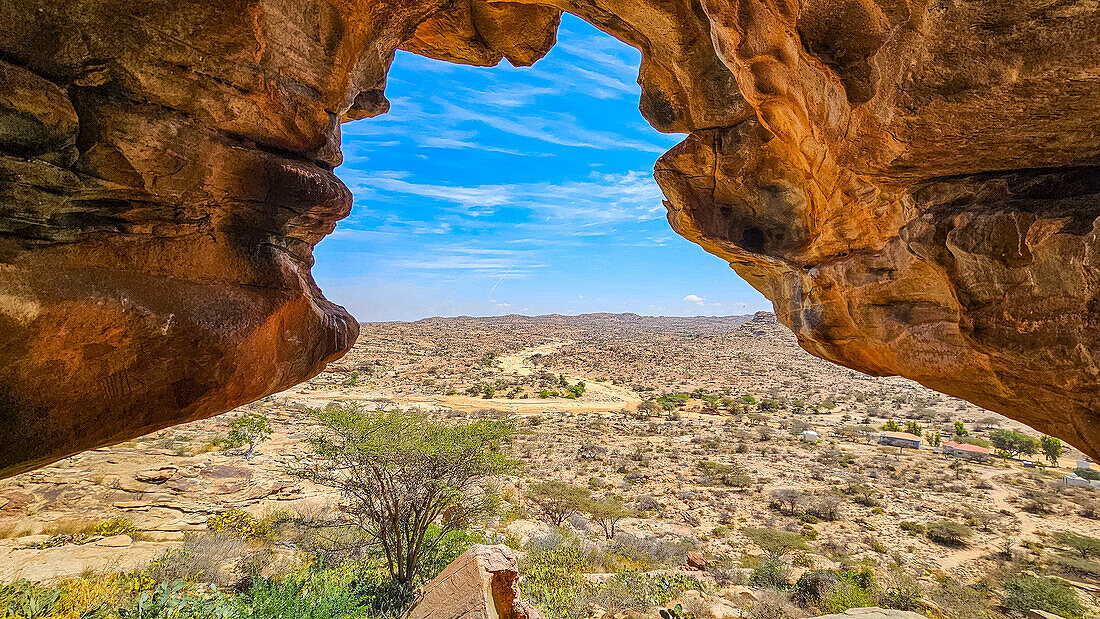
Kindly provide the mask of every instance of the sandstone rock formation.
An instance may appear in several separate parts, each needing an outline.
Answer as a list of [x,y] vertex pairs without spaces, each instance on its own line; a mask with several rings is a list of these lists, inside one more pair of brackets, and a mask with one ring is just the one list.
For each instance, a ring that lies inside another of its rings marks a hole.
[[571,12],[642,51],[640,112],[658,130],[690,134],[656,166],[675,230],[722,258],[773,301],[779,316],[814,354],[872,374],[900,374],[1024,421],[1100,457],[1097,215],[1100,211],[1100,14],[1093,0],[662,0],[405,0],[239,0],[235,2],[10,0],[0,5],[0,473],[12,474],[74,452],[220,412],[310,377],[352,345],[358,326],[343,309],[325,300],[309,275],[312,248],[350,208],[350,194],[331,172],[340,161],[339,123],[384,113],[385,73],[398,47],[457,62],[531,64],[551,47],[561,10]]
[[403,619],[452,619],[460,617],[467,619],[543,619],[542,613],[520,597],[518,563],[515,552],[505,545],[474,545],[451,563],[437,576],[425,585],[415,606],[405,615]]

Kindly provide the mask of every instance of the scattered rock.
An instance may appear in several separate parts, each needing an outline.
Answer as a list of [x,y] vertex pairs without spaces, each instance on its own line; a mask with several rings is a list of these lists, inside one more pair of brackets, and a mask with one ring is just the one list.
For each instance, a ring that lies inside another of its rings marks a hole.
[[686,556],[686,562],[689,567],[700,570],[705,570],[711,565],[699,551],[689,551]]
[[689,590],[680,595],[679,601],[683,606],[687,614],[704,619],[723,619],[740,616],[740,610],[720,597],[710,595],[694,590]]
[[755,589],[740,585],[734,585],[721,590],[718,594],[732,601],[738,601],[757,602],[761,599],[759,594]]
[[158,468],[146,470],[135,474],[134,479],[140,482],[151,484],[161,484],[167,481],[175,475],[177,471],[176,466],[164,466]]

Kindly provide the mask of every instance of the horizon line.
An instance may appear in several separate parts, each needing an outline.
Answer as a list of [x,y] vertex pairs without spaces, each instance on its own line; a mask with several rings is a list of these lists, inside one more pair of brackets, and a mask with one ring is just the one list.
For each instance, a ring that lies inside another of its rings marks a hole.
[[572,318],[577,318],[595,316],[635,316],[639,318],[708,319],[716,319],[746,317],[754,317],[760,314],[770,314],[774,315],[774,311],[766,310],[761,310],[742,314],[714,315],[701,315],[683,316],[639,314],[632,312],[589,312],[574,314],[553,313],[532,315],[515,313],[476,316],[463,314],[454,316],[432,316],[409,320],[358,321],[359,325],[406,323],[410,324],[429,320],[444,319],[476,319],[499,318],[528,318],[532,319],[557,317]]

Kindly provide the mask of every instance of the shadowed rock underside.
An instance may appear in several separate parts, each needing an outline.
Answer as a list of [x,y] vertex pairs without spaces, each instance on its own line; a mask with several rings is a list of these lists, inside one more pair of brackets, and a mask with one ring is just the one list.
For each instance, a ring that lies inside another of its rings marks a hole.
[[774,302],[778,316],[815,355],[872,374],[898,374],[1005,414],[1100,456],[1099,308],[1100,121],[1100,13],[1094,0],[803,0],[550,0],[512,2],[420,0],[240,0],[231,2],[10,0],[0,6],[0,473],[13,474],[76,452],[224,411],[313,376],[350,347],[359,329],[352,316],[323,298],[310,276],[312,248],[350,210],[350,193],[331,172],[340,161],[340,123],[386,112],[385,76],[396,49],[473,65],[532,64],[552,47],[561,12],[567,10],[642,51],[640,112],[657,130],[689,134],[655,166],[674,230],[720,257]]

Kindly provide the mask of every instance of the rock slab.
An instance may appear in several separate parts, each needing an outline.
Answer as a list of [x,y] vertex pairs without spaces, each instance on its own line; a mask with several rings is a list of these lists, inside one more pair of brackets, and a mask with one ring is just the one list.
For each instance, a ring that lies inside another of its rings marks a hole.
[[473,546],[449,565],[426,585],[415,607],[405,615],[404,619],[543,619],[542,613],[521,598],[519,586],[518,560],[513,550],[504,545],[479,545]]

